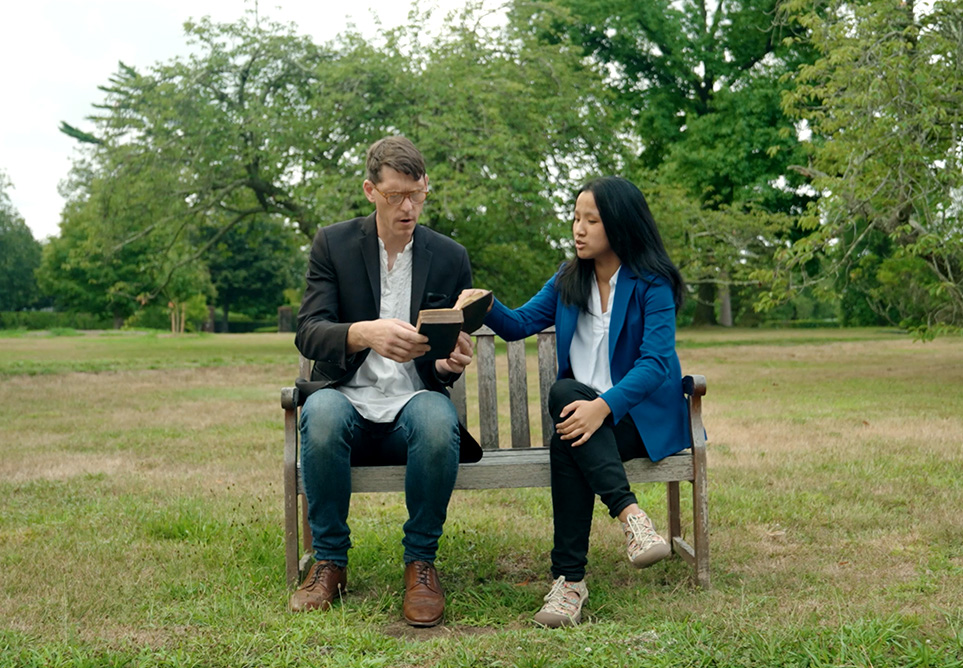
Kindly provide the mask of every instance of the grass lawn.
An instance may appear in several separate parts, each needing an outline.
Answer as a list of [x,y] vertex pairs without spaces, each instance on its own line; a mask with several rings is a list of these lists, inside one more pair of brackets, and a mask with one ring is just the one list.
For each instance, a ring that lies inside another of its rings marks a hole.
[[[282,541],[282,429],[278,390],[296,375],[292,335],[271,334],[170,336],[148,333],[0,334],[0,667],[13,666],[606,666],[963,666],[963,338],[949,337],[922,344],[892,330],[682,330],[678,341],[684,372],[705,374],[709,382],[703,410],[708,433],[712,590],[695,590],[678,558],[638,572],[624,560],[620,531],[598,503],[591,545],[585,623],[576,629],[549,631],[530,623],[550,582],[551,513],[548,489],[455,492],[438,563],[449,596],[444,626],[415,630],[401,621],[401,526],[406,516],[401,494],[358,494],[353,500],[349,596],[327,614],[287,614]],[[664,487],[636,486],[642,504],[665,529]]]

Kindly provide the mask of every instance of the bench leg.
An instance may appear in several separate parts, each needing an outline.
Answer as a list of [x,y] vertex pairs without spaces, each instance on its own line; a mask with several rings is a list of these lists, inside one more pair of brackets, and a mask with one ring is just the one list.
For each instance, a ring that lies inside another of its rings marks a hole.
[[302,566],[300,576],[304,575],[306,568],[302,565],[306,563],[308,556],[313,561],[314,550],[313,549],[313,537],[309,523],[308,512],[308,502],[305,494],[300,495],[301,507],[301,518],[302,528],[301,532],[302,538],[302,552],[305,556],[302,557],[301,562]]
[[298,545],[298,504],[297,481],[297,436],[296,409],[285,410],[285,441],[283,470],[284,492],[285,551],[286,579],[289,587],[294,587],[299,584]]
[[704,589],[708,589],[710,585],[709,556],[710,552],[709,547],[708,502],[706,456],[704,447],[695,449],[694,458],[693,503],[695,568],[695,579],[696,585]]
[[669,542],[674,552],[677,551],[674,539],[682,537],[681,528],[680,493],[678,481],[667,482],[667,497],[668,519]]

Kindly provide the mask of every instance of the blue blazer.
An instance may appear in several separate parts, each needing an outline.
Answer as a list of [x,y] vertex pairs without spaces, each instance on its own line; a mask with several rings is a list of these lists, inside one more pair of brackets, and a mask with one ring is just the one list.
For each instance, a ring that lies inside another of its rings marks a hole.
[[[601,395],[609,406],[616,423],[628,413],[632,418],[653,462],[691,446],[685,398],[682,389],[680,364],[675,349],[675,308],[671,285],[663,278],[654,274],[639,278],[623,265],[616,286],[611,315],[609,337],[609,358],[613,387]],[[564,305],[555,286],[557,273],[526,304],[515,310],[510,309],[496,299],[484,323],[505,340],[516,340],[532,335],[553,324],[556,328],[556,348],[558,363],[558,378],[572,378],[569,354],[579,314],[578,307]]]

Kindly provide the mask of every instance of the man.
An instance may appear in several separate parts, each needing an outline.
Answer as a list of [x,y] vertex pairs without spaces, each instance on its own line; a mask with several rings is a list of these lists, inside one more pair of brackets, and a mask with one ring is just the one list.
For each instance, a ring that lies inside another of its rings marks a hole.
[[423,156],[407,138],[396,136],[381,139],[368,149],[364,194],[376,209],[373,214],[320,229],[313,242],[295,342],[300,352],[314,363],[311,382],[299,386],[308,393],[301,414],[301,465],[316,561],[289,602],[292,611],[326,609],[345,592],[349,540],[350,465],[406,464],[405,497],[409,518],[404,527],[404,617],[414,626],[434,626],[443,620],[444,594],[434,562],[460,460],[477,461],[482,453],[476,442],[461,427],[447,391],[472,359],[471,339],[462,331],[456,347],[448,359],[426,359],[427,339],[413,327],[419,309],[451,307],[462,290],[471,286],[471,272],[466,249],[449,238],[417,224],[429,191]]

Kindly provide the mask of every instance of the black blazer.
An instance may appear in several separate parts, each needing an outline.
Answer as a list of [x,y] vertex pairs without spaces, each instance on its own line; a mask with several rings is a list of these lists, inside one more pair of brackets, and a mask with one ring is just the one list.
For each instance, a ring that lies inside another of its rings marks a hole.
[[[311,382],[298,384],[302,397],[320,388],[337,387],[353,377],[368,355],[370,348],[351,355],[347,354],[347,330],[353,322],[379,319],[381,290],[380,269],[380,252],[374,213],[364,218],[357,218],[319,229],[312,244],[307,275],[307,286],[298,315],[295,344],[303,356],[314,361]],[[419,225],[414,229],[410,323],[415,324],[420,309],[452,307],[462,290],[471,287],[471,269],[466,250],[460,244],[437,232]],[[437,374],[433,360],[415,359],[415,367],[427,389],[449,395],[448,389],[459,376],[442,378]],[[482,449],[461,424],[461,461],[479,461]]]

